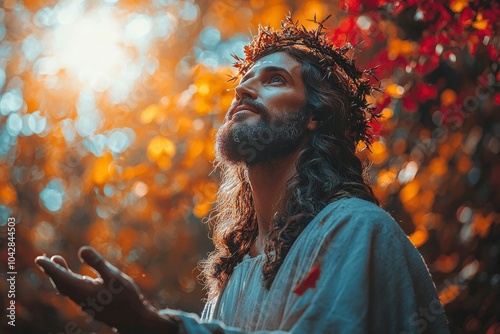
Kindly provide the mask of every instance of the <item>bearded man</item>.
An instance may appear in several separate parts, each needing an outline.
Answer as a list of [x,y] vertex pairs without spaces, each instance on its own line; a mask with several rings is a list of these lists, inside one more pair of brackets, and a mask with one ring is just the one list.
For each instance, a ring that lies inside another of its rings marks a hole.
[[360,142],[369,146],[373,137],[369,120],[377,116],[365,99],[372,89],[365,71],[360,71],[346,55],[350,47],[337,48],[329,43],[323,30],[323,22],[317,22],[318,29],[309,30],[295,23],[288,15],[279,31],[261,27],[245,52],[246,58],[237,58],[236,67],[241,80],[235,90],[235,97],[217,136],[217,161],[223,175],[216,208],[214,239],[216,249],[202,265],[208,291],[208,301],[201,317],[181,311],[155,309],[142,297],[136,284],[89,247],[82,247],[80,257],[101,275],[95,279],[72,273],[62,257],[38,257],[36,261],[52,279],[57,288],[97,319],[117,328],[121,333],[244,333],[449,333],[447,322],[434,285],[422,258],[395,221],[381,208],[364,176],[367,171],[355,153]]

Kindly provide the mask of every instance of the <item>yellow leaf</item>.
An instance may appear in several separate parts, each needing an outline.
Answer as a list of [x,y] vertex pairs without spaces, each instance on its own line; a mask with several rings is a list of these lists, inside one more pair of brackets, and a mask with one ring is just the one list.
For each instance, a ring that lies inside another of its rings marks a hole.
[[401,98],[405,92],[404,88],[402,86],[395,84],[391,84],[386,87],[386,93],[393,97],[397,98]]
[[170,168],[172,164],[170,157],[164,155],[160,157],[156,162],[159,167],[165,170]]
[[472,25],[475,29],[480,30],[485,30],[488,26],[489,21],[485,19],[483,19],[483,17],[481,13],[479,13],[476,18],[476,20]]
[[402,202],[405,203],[409,201],[415,197],[419,192],[420,188],[419,183],[415,180],[413,180],[402,188],[400,192],[399,196]]
[[94,166],[93,173],[93,179],[95,183],[99,185],[104,184],[109,177],[111,173],[110,172],[111,165],[113,160],[111,154],[107,154],[98,159]]
[[436,261],[434,262],[434,266],[441,272],[448,273],[455,269],[458,263],[459,257],[457,253],[453,253],[449,256],[445,255],[444,254],[440,255]]
[[211,204],[207,202],[202,202],[194,206],[193,211],[194,215],[198,217],[198,218],[202,218],[206,216],[209,212],[211,208]]
[[388,156],[387,150],[385,144],[379,141],[375,141],[371,146],[372,155],[370,155],[370,160],[371,160],[376,164],[380,164],[385,161]]
[[142,123],[146,124],[152,122],[160,112],[161,110],[158,104],[152,104],[143,110],[140,116],[140,119]]
[[156,161],[165,154],[169,159],[176,154],[176,148],[174,143],[170,139],[160,136],[156,136],[150,142],[147,149],[149,157],[154,161]]
[[442,305],[445,305],[452,301],[459,295],[461,291],[457,285],[454,284],[445,288],[439,292],[439,299]]
[[434,191],[430,190],[426,190],[420,197],[420,201],[421,207],[426,209],[430,209],[434,203],[435,198],[435,194]]
[[417,248],[424,244],[428,239],[428,233],[426,229],[421,227],[418,227],[409,237],[410,240],[413,244]]
[[437,175],[441,175],[445,174],[448,169],[448,165],[446,160],[440,157],[439,157],[432,159],[429,164],[429,169],[431,173]]
[[218,188],[218,184],[214,181],[211,180],[200,185],[200,190],[203,196],[206,200],[210,202],[214,202],[216,200]]
[[380,120],[382,121],[387,120],[393,117],[394,113],[392,109],[387,107],[382,110],[382,111]]
[[389,56],[391,59],[395,59],[398,55],[406,56],[410,55],[413,51],[414,47],[412,42],[395,38],[393,38],[389,40],[387,48],[388,50]]
[[197,87],[197,92],[201,95],[205,96],[209,94],[210,92],[210,87],[208,83],[203,83],[198,86]]
[[441,99],[441,103],[445,106],[448,106],[452,104],[456,101],[457,97],[457,94],[451,89],[447,89],[443,91],[440,98]]
[[469,0],[455,0],[450,3],[450,8],[453,12],[458,13],[460,12],[465,8],[469,6]]
[[480,213],[476,214],[474,217],[472,226],[475,233],[484,238],[485,237],[487,236],[491,225],[493,222],[495,217],[495,213],[491,212],[488,216],[485,216]]
[[8,183],[0,187],[0,202],[4,203],[6,205],[13,205],[16,203],[17,199],[17,194],[15,188],[13,187]]
[[385,188],[389,186],[391,184],[396,180],[397,174],[394,169],[390,169],[392,170],[384,170],[380,171],[377,178],[378,186]]
[[213,107],[212,105],[203,100],[197,100],[195,103],[195,109],[196,113],[203,115],[209,114],[212,111]]
[[460,157],[457,164],[457,169],[463,174],[468,173],[472,166],[472,163],[470,159],[467,155],[464,155]]
[[191,118],[187,117],[179,117],[177,125],[178,125],[177,134],[179,136],[185,135],[187,133],[193,129],[193,123]]

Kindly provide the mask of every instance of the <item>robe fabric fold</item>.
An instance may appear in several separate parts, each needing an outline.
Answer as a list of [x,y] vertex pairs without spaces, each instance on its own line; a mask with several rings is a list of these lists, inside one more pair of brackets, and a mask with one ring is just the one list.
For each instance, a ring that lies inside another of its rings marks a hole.
[[312,220],[297,239],[285,259],[270,289],[263,287],[262,266],[265,260],[264,254],[251,258],[247,255],[236,267],[230,279],[217,296],[206,304],[201,317],[186,312],[167,309],[161,313],[177,316],[185,333],[366,333],[449,333],[447,321],[428,270],[421,256],[395,221],[387,212],[372,203],[356,198],[344,198],[329,204]]

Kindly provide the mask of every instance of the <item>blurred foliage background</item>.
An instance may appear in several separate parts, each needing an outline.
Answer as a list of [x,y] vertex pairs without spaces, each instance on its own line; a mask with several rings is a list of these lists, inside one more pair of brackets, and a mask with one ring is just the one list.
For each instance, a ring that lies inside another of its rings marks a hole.
[[436,283],[454,333],[500,333],[500,227],[498,210],[500,206],[500,118],[499,25],[500,7],[498,1],[434,0],[415,1],[355,0],[335,1],[137,0],[3,0],[0,9],[0,255],[2,297],[7,290],[6,226],[8,217],[16,217],[16,296],[17,316],[15,329],[6,325],[6,316],[2,314],[2,330],[20,333],[61,333],[71,320],[84,332],[111,333],[108,327],[88,321],[75,305],[57,294],[33,262],[37,254],[62,254],[73,269],[92,276],[92,272],[77,259],[78,248],[89,243],[139,283],[145,295],[158,307],[171,307],[199,313],[203,306],[204,291],[197,280],[197,264],[213,247],[209,238],[209,227],[202,223],[216,199],[218,173],[212,171],[214,135],[232,99],[234,84],[226,82],[231,72],[231,52],[242,56],[242,48],[260,23],[277,27],[288,11],[305,26],[315,13],[320,19],[332,14],[327,24],[330,38],[339,45],[348,42],[358,46],[354,56],[362,67],[376,67],[382,93],[370,98],[384,116],[379,123],[372,124],[381,137],[364,156],[373,162],[370,179],[377,195],[423,254]]

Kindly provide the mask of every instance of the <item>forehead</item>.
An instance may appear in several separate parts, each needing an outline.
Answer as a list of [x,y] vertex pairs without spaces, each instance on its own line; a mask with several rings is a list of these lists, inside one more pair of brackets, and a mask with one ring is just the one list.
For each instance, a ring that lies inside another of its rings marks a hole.
[[261,69],[268,67],[280,67],[289,72],[292,76],[296,76],[300,77],[301,73],[301,64],[293,58],[284,52],[277,52],[265,56],[257,60],[255,63],[244,76],[253,75]]

